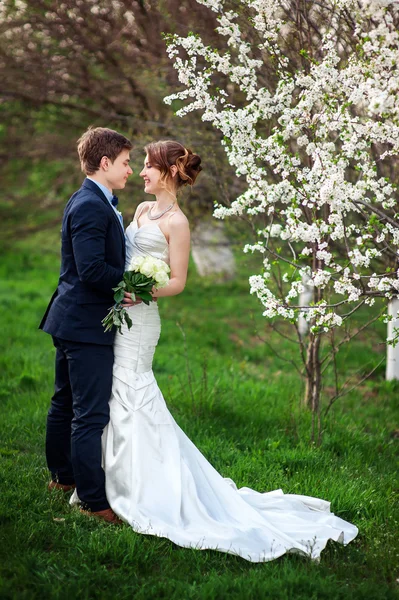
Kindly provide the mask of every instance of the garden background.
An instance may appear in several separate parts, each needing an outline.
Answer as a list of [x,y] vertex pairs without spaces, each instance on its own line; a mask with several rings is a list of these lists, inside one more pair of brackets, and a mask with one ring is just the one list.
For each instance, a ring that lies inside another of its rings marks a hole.
[[[0,345],[0,482],[0,598],[143,598],[366,599],[386,600],[397,598],[399,574],[397,448],[399,435],[397,405],[399,383],[384,381],[385,325],[378,321],[336,356],[341,377],[359,378],[378,364],[371,377],[336,402],[323,422],[322,445],[310,444],[311,415],[302,407],[303,381],[292,365],[298,348],[268,327],[257,299],[249,295],[248,276],[258,268],[257,257],[241,253],[251,228],[245,220],[230,220],[225,226],[236,260],[236,275],[231,279],[200,277],[192,261],[185,293],[161,301],[162,334],[153,369],[174,418],[219,472],[238,483],[264,492],[275,489],[329,499],[334,513],[358,525],[359,536],[348,548],[329,543],[318,565],[293,554],[265,564],[251,564],[230,555],[178,548],[166,540],[137,535],[127,527],[115,528],[88,519],[69,507],[62,494],[48,494],[44,449],[45,419],[52,391],[54,351],[49,337],[36,329],[58,279],[60,223],[65,202],[81,181],[75,147],[76,138],[91,124],[118,128],[133,141],[133,175],[119,198],[126,225],[144,196],[138,175],[144,156],[141,148],[151,139],[177,138],[202,156],[204,169],[198,184],[182,201],[193,229],[211,217],[213,202],[230,202],[241,192],[241,183],[227,163],[218,135],[195,114],[181,121],[161,99],[178,87],[177,77],[167,57],[161,32],[188,34],[191,28],[212,38],[215,22],[212,13],[192,0],[185,2],[115,2],[32,0],[26,3],[4,2],[1,8],[0,37],[0,169],[2,188],[0,203]],[[367,318],[367,310],[359,314],[359,327]],[[327,378],[324,384],[327,390],[334,382]]]

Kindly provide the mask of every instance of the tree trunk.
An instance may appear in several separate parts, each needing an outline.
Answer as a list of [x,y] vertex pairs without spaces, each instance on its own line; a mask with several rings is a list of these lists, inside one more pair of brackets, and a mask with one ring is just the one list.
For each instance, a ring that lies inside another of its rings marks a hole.
[[[308,339],[305,370],[306,384],[304,400],[304,405],[312,411],[312,442],[320,443],[321,439],[321,421],[320,417],[321,413],[320,408],[321,387],[322,375],[321,370],[320,351],[321,333],[314,333],[310,332]],[[320,261],[317,257],[317,248],[314,244],[313,253],[313,261],[312,270],[315,274],[320,267]],[[322,291],[320,287],[313,287],[313,300],[317,305],[322,299]]]
[[321,439],[320,404],[321,386],[321,371],[320,350],[321,334],[315,335],[311,333],[308,340],[306,363],[306,384],[304,400],[304,405],[312,411],[312,441],[319,444]]
[[[299,306],[309,306],[313,300],[314,296],[314,287],[311,285],[309,285],[310,277],[305,274],[302,278],[302,283],[305,289],[300,293],[299,300]],[[298,331],[302,339],[308,332],[309,328],[309,324],[304,316],[300,315],[298,319]]]
[[[386,376],[386,380],[399,380],[399,344],[398,342],[394,348],[392,345],[387,345],[387,353]],[[397,318],[399,307],[399,298],[394,298],[389,302],[388,309],[388,314],[394,317],[392,321],[388,322],[387,338],[395,338],[396,335],[394,330],[399,328],[399,318]]]

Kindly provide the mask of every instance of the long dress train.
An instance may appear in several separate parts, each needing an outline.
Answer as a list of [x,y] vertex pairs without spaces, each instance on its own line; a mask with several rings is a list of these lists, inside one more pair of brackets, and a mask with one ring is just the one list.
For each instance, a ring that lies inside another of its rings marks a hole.
[[[289,552],[298,552],[317,560],[329,539],[346,544],[355,538],[358,531],[356,527],[331,513],[329,502],[312,497],[285,494],[280,490],[262,493],[246,488],[237,489],[233,481],[222,477],[210,464],[175,422],[167,407],[152,371],[152,361],[160,333],[160,322],[157,303],[152,303],[148,306],[142,303],[129,309],[133,324],[132,330],[123,327],[123,335],[116,334],[114,349],[115,356],[112,395],[110,401],[110,421],[103,434],[103,464],[106,476],[106,491],[108,500],[115,513],[137,532],[168,538],[180,546],[201,549],[213,549],[234,554],[253,562],[269,561]],[[126,230],[128,256],[127,265],[135,254],[148,254],[168,261],[168,243],[157,225],[138,226],[134,221]],[[71,501],[77,501],[76,493]]]

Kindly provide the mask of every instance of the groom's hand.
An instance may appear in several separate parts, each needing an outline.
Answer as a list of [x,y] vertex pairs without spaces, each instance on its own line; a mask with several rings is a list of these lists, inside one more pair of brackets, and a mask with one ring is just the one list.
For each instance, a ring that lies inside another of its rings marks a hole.
[[131,293],[127,292],[124,293],[124,298],[122,304],[123,308],[128,308],[135,305],[139,304],[143,301],[139,298],[138,298],[134,301],[133,302]]

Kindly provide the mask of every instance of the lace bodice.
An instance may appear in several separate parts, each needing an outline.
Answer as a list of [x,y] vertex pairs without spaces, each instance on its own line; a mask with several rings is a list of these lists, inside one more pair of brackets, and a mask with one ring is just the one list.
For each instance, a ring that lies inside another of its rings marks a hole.
[[126,260],[125,269],[128,269],[131,259],[135,256],[139,256],[148,255],[163,260],[169,264],[169,245],[163,233],[157,224],[149,224],[138,227],[137,221],[132,221],[125,231],[126,243]]

